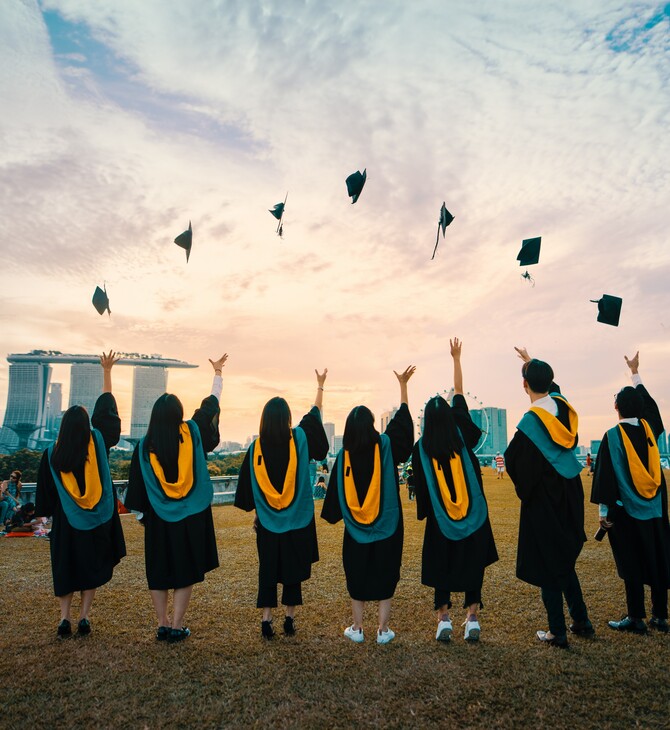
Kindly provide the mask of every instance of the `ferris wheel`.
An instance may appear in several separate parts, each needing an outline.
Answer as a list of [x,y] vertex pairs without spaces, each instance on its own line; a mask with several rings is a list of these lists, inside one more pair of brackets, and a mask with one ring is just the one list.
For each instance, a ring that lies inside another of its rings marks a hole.
[[[467,391],[464,395],[469,411],[478,411],[480,418],[472,418],[481,430],[482,434],[478,442],[473,451],[476,455],[481,450],[485,442],[490,429],[489,417],[482,401],[475,395]],[[434,395],[443,397],[449,404],[452,404],[454,393],[454,387],[450,389],[441,391]],[[419,433],[423,432],[424,409],[422,407],[418,417],[418,425]]]

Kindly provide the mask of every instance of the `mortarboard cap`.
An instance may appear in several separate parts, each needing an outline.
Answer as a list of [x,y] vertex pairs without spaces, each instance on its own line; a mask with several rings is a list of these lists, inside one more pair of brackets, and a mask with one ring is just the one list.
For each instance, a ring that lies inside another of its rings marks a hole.
[[527,266],[537,264],[539,261],[541,242],[541,237],[535,237],[537,238],[525,239],[522,242],[522,247],[518,254],[517,259],[521,266]]
[[277,203],[273,208],[268,210],[278,221],[276,232],[281,238],[283,234],[283,217],[285,210],[285,206],[288,196],[288,191],[287,193],[284,202]]
[[186,253],[186,258],[187,262],[188,262],[192,245],[192,230],[191,221],[189,221],[189,228],[174,239],[174,243],[181,248],[185,249]]
[[440,212],[438,223],[438,227],[437,231],[436,242],[433,254],[430,260],[433,260],[436,252],[439,240],[439,233],[441,228],[443,235],[444,239],[446,228],[454,220],[454,216],[447,210],[446,206],[446,202],[443,202]]
[[111,311],[109,307],[109,299],[105,289],[102,289],[97,285],[92,300],[93,305],[100,315],[103,315],[106,310],[111,316]]
[[598,314],[597,321],[606,324],[617,327],[619,322],[622,305],[622,298],[616,296],[604,294],[600,300],[589,300],[598,304]]
[[365,168],[363,172],[357,171],[346,178],[346,182],[348,194],[352,199],[352,204],[356,203],[362,191],[366,181],[367,173]]

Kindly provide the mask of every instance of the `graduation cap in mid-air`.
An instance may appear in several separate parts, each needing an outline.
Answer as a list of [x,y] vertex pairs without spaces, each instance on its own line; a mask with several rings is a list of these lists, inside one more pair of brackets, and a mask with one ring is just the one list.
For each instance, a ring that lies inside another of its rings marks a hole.
[[[517,256],[520,266],[528,266],[537,264],[539,262],[541,243],[541,237],[534,237],[536,238],[524,239],[522,242],[522,247]],[[527,279],[534,287],[534,279],[527,270],[522,276],[522,278]]]
[[281,238],[283,234],[283,216],[284,214],[286,201],[288,196],[288,191],[287,193],[284,202],[277,203],[273,208],[268,210],[278,221],[278,225],[276,231]]
[[431,260],[433,260],[436,252],[439,240],[439,233],[441,228],[444,239],[446,228],[454,220],[454,216],[446,209],[446,202],[443,202],[440,212],[437,231],[436,242]]
[[95,308],[101,316],[106,310],[111,316],[111,311],[109,307],[109,298],[106,292],[106,287],[102,289],[97,285],[94,294],[92,298],[92,302]]
[[356,203],[362,191],[366,181],[367,175],[367,171],[365,168],[362,174],[359,170],[346,178],[346,182],[348,194],[352,199],[352,204]]
[[617,327],[619,322],[622,305],[622,298],[616,296],[604,294],[600,300],[589,300],[598,304],[598,314],[597,321],[606,324]]
[[189,221],[189,228],[185,231],[180,234],[174,239],[174,243],[181,248],[185,249],[186,253],[187,264],[189,259],[190,253],[192,246],[192,230],[191,221]]

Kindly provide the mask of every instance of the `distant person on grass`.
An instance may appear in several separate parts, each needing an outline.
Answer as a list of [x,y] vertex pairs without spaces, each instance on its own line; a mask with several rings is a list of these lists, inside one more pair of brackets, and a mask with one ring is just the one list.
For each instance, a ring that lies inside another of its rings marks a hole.
[[668,633],[668,589],[670,585],[670,525],[668,521],[668,503],[666,482],[661,466],[657,440],[664,428],[658,407],[642,383],[638,372],[639,352],[632,359],[624,358],[631,371],[634,387],[624,387],[615,397],[614,407],[619,417],[618,424],[604,434],[598,453],[590,501],[599,505],[600,526],[607,530],[618,573],[625,586],[627,613],[620,621],[608,621],[609,627],[615,630],[639,634],[647,633],[644,586],[649,584],[651,591],[652,613],[648,628]]
[[71,636],[71,607],[74,591],[81,592],[78,628],[78,635],[88,635],[91,631],[89,613],[97,589],[111,579],[114,568],[126,554],[124,536],[116,508],[115,494],[108,463],[109,449],[120,441],[121,424],[112,390],[111,369],[119,358],[111,351],[100,358],[103,374],[103,392],[97,400],[90,420],[85,407],[74,405],[64,413],[56,443],[44,452],[39,468],[36,491],[36,513],[42,517],[54,516],[50,537],[50,546],[54,591],[60,603],[61,619],[57,632],[60,638]]
[[[147,581],[158,623],[156,640],[174,643],[185,639],[192,633],[182,623],[189,604],[194,584],[204,581],[205,574],[219,566],[211,506],[213,489],[207,467],[206,455],[219,444],[219,401],[222,390],[222,369],[227,359],[226,353],[216,361],[209,360],[214,370],[211,394],[204,399],[189,421],[183,422],[183,406],[176,395],[166,393],[159,397],[153,407],[146,435],[137,445],[132,456],[125,507],[142,513],[141,521],[145,528],[145,562]],[[169,619],[169,590],[173,590],[173,614]]]
[[478,611],[482,604],[481,594],[485,567],[499,560],[488,516],[488,508],[483,491],[481,468],[473,450],[481,436],[481,430],[473,422],[464,396],[461,363],[462,343],[456,338],[450,344],[454,367],[454,395],[452,407],[440,396],[432,397],[425,406],[423,433],[412,453],[414,469],[418,520],[426,519],[422,556],[422,584],[433,587],[435,595],[434,605],[438,620],[436,640],[446,642],[452,637],[451,592],[465,592],[463,607],[466,609],[464,639],[470,642],[478,641],[480,634]]
[[288,403],[281,397],[272,398],[263,408],[258,436],[247,452],[239,474],[235,506],[248,512],[256,509],[254,525],[259,562],[259,580],[256,607],[262,609],[261,636],[266,639],[274,638],[272,612],[277,606],[277,587],[280,582],[283,586],[281,601],[285,608],[283,631],[288,637],[295,634],[295,607],[302,604],[302,583],[311,577],[311,565],[319,560],[310,467],[310,459],[323,460],[328,453],[328,439],[322,424],[322,402],[327,369],[321,374],[316,369],[317,387],[314,405],[296,428],[292,428],[292,418]]
[[497,451],[495,458],[496,471],[497,475],[497,479],[504,479],[505,465],[505,461],[503,456]]
[[361,405],[353,409],[347,418],[343,436],[343,446],[333,467],[321,516],[332,524],[344,519],[343,562],[348,592],[352,600],[353,623],[343,634],[357,644],[364,641],[363,622],[365,602],[379,601],[379,620],[376,640],[380,645],[392,641],[396,634],[388,626],[392,599],[399,579],[404,535],[397,465],[408,460],[414,441],[413,425],[408,406],[407,384],[416,369],[411,366],[401,373],[395,373],[400,386],[400,407],[382,435],[374,428],[374,416],[368,408]]
[[22,484],[21,480],[22,472],[18,470],[12,471],[8,480],[3,481],[1,486],[5,489],[7,494],[11,495],[17,506],[21,503],[21,496]]
[[563,602],[564,595],[573,621],[570,631],[577,636],[592,637],[595,632],[589,619],[575,565],[586,538],[584,531],[584,496],[580,477],[581,465],[575,455],[578,438],[578,423],[577,414],[560,392],[560,388],[553,382],[554,370],[545,362],[530,358],[525,348],[515,348],[524,363],[522,369],[522,385],[531,400],[531,409],[521,418],[515,434],[505,453],[507,468],[521,502],[516,574],[523,581],[540,587],[543,601],[548,615],[549,631],[537,631],[537,638],[546,645],[568,648]]

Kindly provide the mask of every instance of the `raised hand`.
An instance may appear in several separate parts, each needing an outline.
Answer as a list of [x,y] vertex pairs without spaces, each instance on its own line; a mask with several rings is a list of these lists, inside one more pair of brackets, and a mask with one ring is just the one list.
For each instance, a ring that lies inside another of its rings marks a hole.
[[416,366],[408,366],[405,371],[400,374],[394,370],[394,374],[395,374],[400,384],[402,385],[407,383],[414,373],[416,369]]
[[624,355],[624,358],[632,374],[637,374],[639,366],[639,351],[637,351],[634,357],[630,359]]
[[528,362],[532,359],[529,355],[525,347],[521,347],[521,348],[515,346],[514,348],[517,353],[518,353],[518,357],[524,361],[524,362]]
[[215,373],[221,371],[224,365],[228,358],[228,354],[223,354],[219,359],[215,361],[211,359],[208,360],[212,365],[214,369]]
[[323,388],[325,381],[327,376],[328,370],[326,367],[321,375],[315,368],[315,375],[316,373],[318,387]]
[[462,343],[459,339],[455,337],[452,342],[450,338],[450,350],[451,356],[455,359],[459,359],[461,355]]
[[120,355],[117,355],[114,351],[110,350],[108,354],[103,353],[100,357],[100,363],[104,370],[111,370],[114,364],[121,359]]

